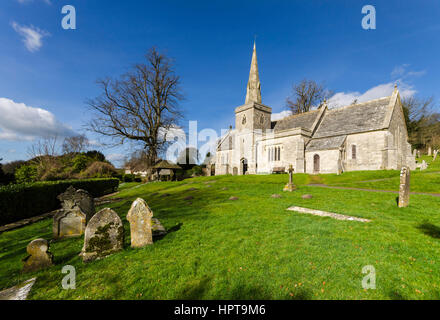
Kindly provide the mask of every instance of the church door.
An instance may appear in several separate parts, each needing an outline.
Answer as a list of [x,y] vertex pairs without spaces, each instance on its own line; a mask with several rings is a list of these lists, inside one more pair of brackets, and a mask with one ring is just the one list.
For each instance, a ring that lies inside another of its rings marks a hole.
[[314,170],[313,168],[314,173],[319,173],[320,169],[320,158],[318,154],[315,154],[313,158],[313,162],[314,168],[313,166]]
[[242,169],[242,174],[245,175],[248,170],[248,166],[247,159],[243,158],[241,161]]

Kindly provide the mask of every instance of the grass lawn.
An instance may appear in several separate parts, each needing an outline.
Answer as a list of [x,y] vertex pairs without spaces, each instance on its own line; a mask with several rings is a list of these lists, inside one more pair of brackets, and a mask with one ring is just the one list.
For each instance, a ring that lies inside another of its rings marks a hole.
[[[83,238],[68,239],[50,243],[56,265],[46,270],[31,274],[21,274],[22,260],[26,255],[26,245],[35,238],[51,239],[52,220],[47,219],[26,227],[0,234],[0,288],[9,287],[34,276],[38,277],[29,299],[440,299],[440,198],[428,195],[411,195],[410,207],[398,208],[396,204],[397,194],[311,187],[306,184],[316,183],[367,188],[398,190],[398,171],[382,171],[313,176],[302,174],[293,175],[299,190],[291,193],[281,192],[288,175],[221,176],[196,178],[178,182],[162,182],[143,185],[132,183],[122,185],[120,193],[114,196],[124,200],[106,206],[113,208],[123,219],[126,233],[125,250],[104,259],[85,264],[78,256],[83,243]],[[129,225],[125,217],[131,203],[138,197],[145,198],[155,215],[170,232],[151,246],[139,249],[130,249]],[[433,165],[426,171],[412,172],[411,191],[440,192],[439,174]],[[370,223],[343,221],[286,211],[292,205],[323,210],[370,219]],[[61,268],[67,264],[76,266],[76,290],[63,290]],[[374,265],[377,277],[375,290],[364,290],[361,285],[363,277],[362,268],[367,265]],[[301,194],[312,193],[313,199],[302,199]],[[183,198],[189,195],[195,196],[191,204]],[[234,195],[240,199],[233,202],[227,199]],[[281,198],[270,198],[273,193],[281,194]],[[360,181],[386,179],[368,183]]]

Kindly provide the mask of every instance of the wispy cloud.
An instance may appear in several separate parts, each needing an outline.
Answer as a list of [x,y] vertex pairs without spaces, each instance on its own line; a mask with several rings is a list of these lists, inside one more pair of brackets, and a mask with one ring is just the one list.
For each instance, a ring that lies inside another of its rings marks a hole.
[[13,29],[21,36],[22,36],[22,40],[26,48],[31,52],[37,51],[41,48],[43,44],[42,39],[50,35],[49,33],[33,26],[28,26],[20,25],[14,21],[12,24]]
[[28,106],[23,103],[18,103],[6,98],[0,98],[0,140],[29,141],[38,137],[59,136],[70,136],[74,134],[74,131],[68,126],[58,121],[52,113],[42,108],[36,108]]
[[[35,0],[17,0],[17,2],[21,4],[25,4],[33,2]],[[45,3],[49,5],[53,4],[52,3],[51,0],[41,0]]]
[[398,78],[400,79],[404,79],[412,77],[417,77],[422,76],[426,74],[426,70],[421,70],[417,71],[409,70],[410,64],[401,64],[403,65],[396,66],[391,73],[391,78],[394,79]]

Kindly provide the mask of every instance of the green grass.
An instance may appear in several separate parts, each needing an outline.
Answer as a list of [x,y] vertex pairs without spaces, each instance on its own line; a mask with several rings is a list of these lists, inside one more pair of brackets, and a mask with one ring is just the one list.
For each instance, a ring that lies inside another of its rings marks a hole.
[[[181,182],[162,182],[146,184],[123,184],[120,193],[115,196],[124,200],[107,206],[113,208],[123,219],[126,233],[125,250],[101,260],[85,264],[78,256],[83,243],[83,238],[68,239],[50,243],[56,265],[46,270],[35,273],[38,278],[30,295],[30,299],[440,299],[440,198],[427,195],[411,195],[409,208],[397,208],[396,194],[348,190],[341,190],[306,186],[317,181],[343,185],[347,183],[360,184],[365,180],[392,178],[398,171],[381,171],[382,175],[377,172],[364,172],[314,176],[303,174],[293,175],[299,190],[283,194],[282,189],[287,180],[287,175],[220,176],[189,179]],[[32,225],[0,234],[0,288],[6,288],[31,277],[35,274],[20,274],[21,261],[26,255],[25,246],[33,239],[41,237],[51,239],[51,220],[47,219]],[[129,225],[125,217],[132,201],[138,197],[143,197],[163,224],[170,232],[151,246],[132,250],[129,245]],[[286,211],[291,204],[371,219],[370,223],[343,221]],[[63,290],[61,267],[68,264],[76,267],[77,278],[75,290]],[[361,286],[364,265],[374,265],[377,275],[376,290],[364,290]],[[425,187],[415,177],[419,174],[434,179],[439,178],[431,166],[430,171],[412,172],[412,190]],[[191,205],[183,199],[188,195],[194,195]],[[304,193],[312,193],[313,199],[301,199]],[[377,181],[374,189],[382,189],[383,181]],[[283,195],[278,199],[269,197],[275,193]],[[231,196],[238,196],[238,201],[227,200]]]

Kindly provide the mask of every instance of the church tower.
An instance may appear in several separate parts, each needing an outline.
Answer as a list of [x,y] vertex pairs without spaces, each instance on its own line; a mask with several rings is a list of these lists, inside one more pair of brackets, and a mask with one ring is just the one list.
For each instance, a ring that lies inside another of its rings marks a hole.
[[271,128],[271,108],[262,104],[261,85],[259,77],[257,57],[256,46],[255,41],[254,44],[252,57],[246,95],[245,104],[235,109],[236,119],[236,129],[240,130],[256,130],[254,129],[265,130]]
[[257,173],[257,140],[263,136],[267,130],[271,130],[271,117],[272,109],[262,104],[261,87],[259,76],[257,58],[256,45],[254,43],[251,63],[245,101],[244,105],[240,106],[235,109],[235,146],[233,156],[233,166],[238,168],[238,174]]

